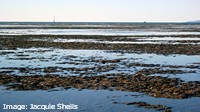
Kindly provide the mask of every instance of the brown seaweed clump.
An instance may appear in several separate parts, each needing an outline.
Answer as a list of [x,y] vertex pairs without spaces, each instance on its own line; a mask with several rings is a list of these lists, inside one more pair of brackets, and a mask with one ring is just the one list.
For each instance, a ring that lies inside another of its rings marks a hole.
[[186,98],[194,96],[199,97],[200,95],[200,82],[197,81],[185,82],[177,78],[169,78],[158,76],[148,76],[142,75],[142,72],[137,72],[136,74],[132,75],[126,75],[108,76],[104,75],[100,76],[87,76],[83,77],[77,76],[67,76],[49,75],[39,76],[41,75],[27,76],[21,76],[5,75],[1,74],[0,77],[0,85],[3,85],[7,87],[7,89],[22,90],[46,90],[58,87],[68,88],[89,89],[112,89],[124,91],[141,92],[152,96],[155,97],[176,98],[177,99]]
[[153,109],[157,111],[170,112],[171,112],[171,107],[163,106],[165,105],[159,105],[161,104],[155,105],[149,104],[145,102],[113,102],[113,104],[121,104],[132,105],[140,107],[143,107],[149,109]]

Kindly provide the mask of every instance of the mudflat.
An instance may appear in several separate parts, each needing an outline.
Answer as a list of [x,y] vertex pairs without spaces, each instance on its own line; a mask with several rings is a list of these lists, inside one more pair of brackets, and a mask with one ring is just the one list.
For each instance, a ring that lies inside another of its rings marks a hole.
[[[80,92],[95,90],[101,94],[101,90],[107,90],[113,93],[120,91],[120,99],[114,99],[109,103],[114,107],[117,105],[126,105],[133,106],[134,109],[143,107],[148,110],[167,111],[180,111],[180,104],[174,99],[179,99],[182,101],[185,99],[195,98],[190,101],[191,107],[185,107],[184,110],[196,110],[194,101],[200,96],[200,80],[199,76],[200,72],[200,42],[199,25],[171,24],[152,24],[148,25],[144,24],[122,24],[124,25],[96,26],[88,26],[82,25],[76,26],[62,25],[53,26],[51,25],[47,27],[43,26],[20,26],[15,27],[11,26],[1,27],[0,44],[0,84],[7,92],[11,91],[15,92],[20,91],[35,91],[39,90],[53,92],[51,89],[62,88],[66,91],[71,91],[71,89],[76,89]],[[163,101],[169,101],[174,102],[178,105],[171,105],[168,103],[159,103],[150,104],[157,98],[167,98]],[[127,95],[122,96],[125,92],[136,93],[140,93],[145,94],[135,97]],[[145,97],[152,97],[153,100],[145,101]],[[4,95],[9,97],[9,94],[2,94],[2,99]],[[131,101],[126,99],[126,97],[134,99]],[[98,103],[109,102],[108,101],[98,101]],[[109,108],[102,104],[103,109]],[[97,35],[91,35],[95,30]],[[129,107],[127,111],[132,111]],[[79,29],[77,32],[73,29]],[[81,31],[85,30],[86,34]],[[110,97],[111,95],[104,97]]]

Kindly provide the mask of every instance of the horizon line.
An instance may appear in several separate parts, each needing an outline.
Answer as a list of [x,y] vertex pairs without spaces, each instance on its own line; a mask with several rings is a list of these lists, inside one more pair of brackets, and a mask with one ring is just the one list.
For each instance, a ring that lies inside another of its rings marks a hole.
[[38,22],[47,23],[63,23],[61,22],[68,23],[181,23],[190,22],[194,22],[192,21],[55,21],[57,22],[51,21],[0,21],[1,22],[14,22],[12,23],[16,22],[20,23],[21,22],[27,22],[40,23]]

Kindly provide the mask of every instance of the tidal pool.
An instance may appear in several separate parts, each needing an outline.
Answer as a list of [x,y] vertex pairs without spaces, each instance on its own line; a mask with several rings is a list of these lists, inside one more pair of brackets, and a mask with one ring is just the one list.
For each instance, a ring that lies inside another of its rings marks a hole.
[[[0,65],[0,72],[3,73],[17,75],[32,75],[39,74],[41,75],[49,73],[49,74],[68,75],[73,75],[77,76],[82,75],[92,75],[115,74],[120,74],[118,73],[127,74],[133,74],[138,71],[142,69],[146,69],[158,67],[162,69],[171,70],[182,70],[187,72],[184,74],[167,74],[162,76],[174,76],[183,78],[185,80],[189,79],[192,80],[200,80],[199,72],[200,74],[199,64],[194,64],[200,62],[200,55],[179,55],[175,54],[171,55],[163,55],[143,53],[139,54],[135,52],[114,51],[104,50],[78,50],[66,49],[44,48],[36,48],[22,49],[20,48],[16,50],[1,50]],[[134,63],[149,64],[157,64],[160,66],[129,66]],[[196,66],[194,67],[188,67],[186,66]],[[186,71],[194,71],[191,73]],[[168,66],[173,66],[175,67],[166,67]],[[184,78],[188,76],[190,78]],[[176,66],[181,66],[177,68]]]

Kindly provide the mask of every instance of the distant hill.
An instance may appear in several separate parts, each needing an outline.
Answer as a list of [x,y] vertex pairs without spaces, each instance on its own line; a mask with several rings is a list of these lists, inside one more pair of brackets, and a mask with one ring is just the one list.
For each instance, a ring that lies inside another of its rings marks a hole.
[[200,20],[197,20],[193,21],[189,21],[185,23],[200,23]]

